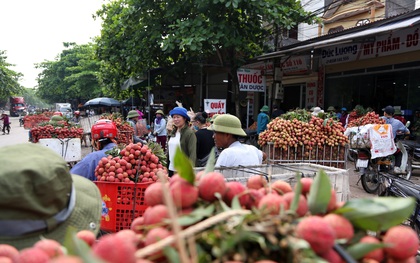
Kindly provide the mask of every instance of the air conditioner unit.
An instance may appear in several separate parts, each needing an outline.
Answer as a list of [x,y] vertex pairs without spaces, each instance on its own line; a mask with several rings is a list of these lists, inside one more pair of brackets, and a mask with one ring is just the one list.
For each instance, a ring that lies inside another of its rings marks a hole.
[[284,89],[281,83],[276,83],[275,86],[275,99],[279,99],[279,100],[283,101],[284,97]]

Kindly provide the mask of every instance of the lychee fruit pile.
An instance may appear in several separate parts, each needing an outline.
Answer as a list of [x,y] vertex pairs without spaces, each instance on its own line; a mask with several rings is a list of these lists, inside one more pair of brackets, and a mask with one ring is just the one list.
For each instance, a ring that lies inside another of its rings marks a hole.
[[[216,172],[201,172],[193,178],[184,178],[177,174],[167,180],[163,179],[152,184],[145,190],[144,201],[149,206],[141,217],[137,217],[132,221],[131,228],[102,236],[96,240],[93,233],[88,231],[80,231],[75,236],[89,248],[89,256],[111,263],[128,262],[136,263],[171,262],[178,257],[182,263],[186,257],[195,258],[200,262],[317,262],[321,260],[329,262],[346,262],[336,248],[339,244],[343,251],[352,246],[363,244],[372,247],[354,259],[358,262],[414,262],[419,245],[419,240],[415,231],[406,226],[397,225],[372,237],[367,231],[357,227],[348,219],[337,211],[344,205],[336,200],[336,192],[329,187],[324,212],[313,213],[311,209],[311,199],[320,186],[316,178],[302,178],[292,185],[285,181],[268,182],[265,178],[259,175],[251,176],[245,186],[239,182],[226,182],[223,174]],[[29,262],[28,258],[36,258],[40,260],[31,262],[83,262],[87,255],[69,256],[54,241],[44,240],[38,242],[32,247],[19,251],[7,245],[0,245],[0,262],[4,262],[8,258],[13,262]]]
[[163,171],[166,173],[166,168],[164,168],[159,159],[151,150],[147,145],[142,145],[140,142],[135,144],[131,143],[126,146],[120,151],[118,156],[114,157],[111,155],[102,158],[99,162],[95,170],[95,174],[97,181],[120,182],[128,183],[141,182],[143,183],[148,182],[154,182],[158,180],[157,171]]

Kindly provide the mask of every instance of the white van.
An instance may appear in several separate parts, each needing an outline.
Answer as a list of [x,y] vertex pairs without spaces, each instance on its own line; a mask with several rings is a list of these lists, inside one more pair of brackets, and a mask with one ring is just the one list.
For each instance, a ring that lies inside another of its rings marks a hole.
[[71,119],[73,116],[73,109],[72,111],[71,107],[60,107],[60,110],[59,110],[63,115],[64,116],[69,119]]

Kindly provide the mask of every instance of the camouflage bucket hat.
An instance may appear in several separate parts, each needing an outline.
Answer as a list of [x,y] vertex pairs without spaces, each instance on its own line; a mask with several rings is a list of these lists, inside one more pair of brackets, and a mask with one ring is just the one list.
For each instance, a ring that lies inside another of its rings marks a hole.
[[206,129],[210,130],[214,130],[213,131],[226,133],[241,136],[246,136],[246,132],[242,129],[240,120],[235,116],[233,115],[227,114],[223,114],[221,115],[220,115],[216,118],[211,126]]
[[19,144],[0,148],[0,164],[1,168],[0,173],[0,226],[0,243],[9,244],[19,249],[30,247],[42,238],[53,239],[63,243],[67,231],[72,227],[75,231],[90,230],[96,234],[100,231],[101,209],[102,204],[100,192],[94,183],[83,177],[70,174],[66,163],[62,157],[47,147],[35,144]]

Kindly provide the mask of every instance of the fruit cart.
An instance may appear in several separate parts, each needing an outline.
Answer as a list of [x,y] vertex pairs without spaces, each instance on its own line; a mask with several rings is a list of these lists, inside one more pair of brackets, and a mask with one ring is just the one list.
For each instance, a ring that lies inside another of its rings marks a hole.
[[[320,169],[324,170],[328,176],[333,187],[336,192],[338,202],[339,201],[345,201],[349,200],[350,196],[349,175],[347,170],[338,168],[310,163],[306,163],[277,163],[258,166],[247,166],[231,167],[215,168],[215,171],[222,173],[225,177],[226,181],[238,181],[245,184],[250,176],[257,174],[265,176],[269,181],[273,182],[278,180],[282,180],[294,185],[296,181],[296,173],[300,173],[301,177],[308,177],[313,178]],[[196,173],[197,172],[205,169],[203,168],[195,168]]]
[[79,124],[83,130],[83,137],[88,136],[90,140],[91,136],[91,130],[92,126],[96,121],[100,119],[100,115],[95,115],[93,116],[82,118],[81,119],[79,123]]

